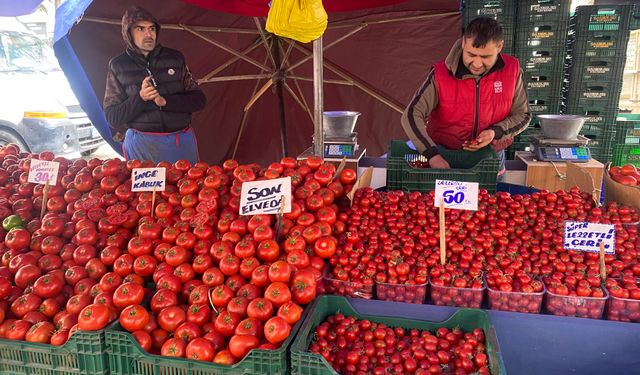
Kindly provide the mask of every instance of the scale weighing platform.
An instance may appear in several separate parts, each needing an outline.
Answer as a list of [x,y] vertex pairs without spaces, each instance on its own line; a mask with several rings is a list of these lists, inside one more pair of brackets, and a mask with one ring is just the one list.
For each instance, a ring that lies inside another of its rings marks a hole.
[[564,162],[585,163],[591,160],[590,150],[587,146],[589,139],[583,136],[578,135],[577,139],[566,140],[560,139],[551,139],[545,138],[541,135],[532,135],[532,142],[531,147],[537,160],[543,161]]
[[324,154],[325,158],[340,158],[345,157],[350,158],[356,156],[358,152],[359,147],[357,143],[357,133],[353,132],[350,136],[346,137],[325,137],[323,144],[324,148]]

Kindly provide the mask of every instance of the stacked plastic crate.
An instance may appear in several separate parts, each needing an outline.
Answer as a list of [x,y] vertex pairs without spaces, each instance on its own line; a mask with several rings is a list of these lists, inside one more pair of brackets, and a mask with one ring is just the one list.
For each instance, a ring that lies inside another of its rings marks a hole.
[[565,113],[587,116],[587,120],[580,133],[590,139],[589,147],[594,158],[603,162],[611,161],[613,144],[616,131],[616,119],[623,78],[627,43],[629,38],[631,13],[633,9],[631,5],[578,6],[570,24],[570,34],[569,55]]
[[466,27],[474,18],[481,17],[488,17],[496,19],[502,25],[504,34],[505,42],[502,52],[509,54],[513,54],[516,14],[516,2],[512,0],[465,0],[463,3],[463,27]]
[[512,156],[515,151],[522,150],[530,144],[530,135],[540,131],[537,115],[542,114],[560,114],[563,79],[563,71],[565,63],[570,4],[565,0],[522,0],[518,2],[515,47],[514,54],[519,60],[524,73],[524,79],[527,86],[530,107],[533,116],[529,128],[516,137],[514,144],[510,147],[508,156]]
[[640,114],[623,114],[619,114],[617,119],[615,143],[613,146],[612,165],[620,166],[626,164],[632,164],[640,168]]

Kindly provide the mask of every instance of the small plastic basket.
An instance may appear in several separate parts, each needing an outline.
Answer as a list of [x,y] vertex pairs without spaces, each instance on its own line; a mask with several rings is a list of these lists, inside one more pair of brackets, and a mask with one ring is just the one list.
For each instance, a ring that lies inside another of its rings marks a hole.
[[482,304],[483,299],[486,288],[486,283],[483,279],[483,289],[465,288],[457,288],[453,286],[440,286],[430,283],[431,295],[431,303],[440,306],[449,306],[473,308],[480,308]]
[[546,289],[543,284],[543,291],[536,293],[508,292],[504,292],[494,289],[487,285],[488,303],[490,309],[495,310],[508,311],[526,313],[540,313],[544,296]]
[[554,315],[580,317],[584,318],[599,319],[603,316],[604,309],[609,295],[607,291],[603,288],[605,296],[601,298],[595,297],[588,297],[568,296],[560,295],[553,293],[547,289],[545,307],[548,312]]
[[428,283],[420,284],[400,284],[382,283],[376,282],[376,299],[380,300],[401,302],[423,304],[427,293]]

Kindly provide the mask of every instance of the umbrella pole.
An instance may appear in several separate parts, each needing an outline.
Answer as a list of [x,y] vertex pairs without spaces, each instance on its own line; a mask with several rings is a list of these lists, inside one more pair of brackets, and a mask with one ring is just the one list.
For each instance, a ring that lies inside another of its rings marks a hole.
[[276,71],[275,77],[276,91],[278,99],[278,106],[280,121],[280,133],[282,153],[282,157],[288,156],[288,149],[286,127],[286,121],[284,103],[283,85],[284,75],[284,71],[280,66],[280,38],[274,37],[272,45],[272,53],[274,61],[274,68]]
[[323,122],[323,112],[324,108],[323,97],[323,43],[322,36],[313,41],[313,55],[314,101],[314,155],[319,156],[324,156]]

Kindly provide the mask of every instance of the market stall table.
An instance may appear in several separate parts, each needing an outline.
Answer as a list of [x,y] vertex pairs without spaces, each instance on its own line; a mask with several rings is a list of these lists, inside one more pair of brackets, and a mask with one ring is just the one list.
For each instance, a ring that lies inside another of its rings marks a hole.
[[[637,352],[640,348],[640,324],[555,316],[551,315],[515,313],[487,310],[496,331],[507,374],[527,375],[574,374],[640,374],[640,357]],[[399,312],[405,317],[424,320],[443,321],[457,310],[457,308],[399,303],[359,299],[349,299],[355,309],[360,311],[366,306],[367,314],[383,316],[398,316]]]

